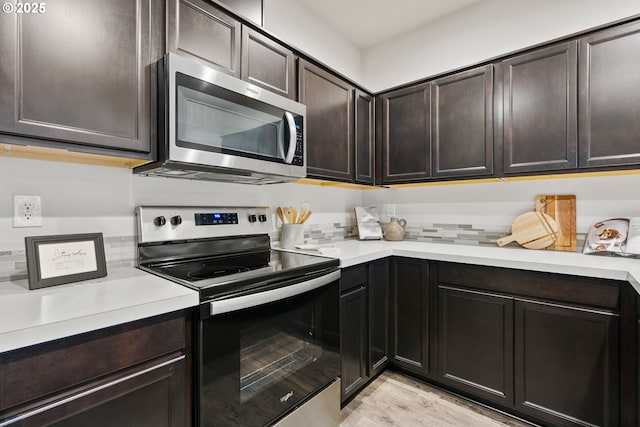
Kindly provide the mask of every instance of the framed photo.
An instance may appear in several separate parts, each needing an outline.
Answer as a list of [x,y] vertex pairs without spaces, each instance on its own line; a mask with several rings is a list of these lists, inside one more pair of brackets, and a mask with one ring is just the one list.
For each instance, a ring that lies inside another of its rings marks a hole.
[[29,289],[36,289],[107,276],[103,238],[102,233],[89,233],[88,234],[60,235],[25,237],[26,254]]

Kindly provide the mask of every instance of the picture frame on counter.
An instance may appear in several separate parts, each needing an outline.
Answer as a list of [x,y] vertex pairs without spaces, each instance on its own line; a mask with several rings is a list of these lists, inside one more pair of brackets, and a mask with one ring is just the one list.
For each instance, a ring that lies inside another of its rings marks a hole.
[[37,236],[25,237],[25,246],[27,263],[28,285],[30,290],[70,283],[91,279],[103,277],[107,275],[103,237],[102,233],[85,233],[80,234]]

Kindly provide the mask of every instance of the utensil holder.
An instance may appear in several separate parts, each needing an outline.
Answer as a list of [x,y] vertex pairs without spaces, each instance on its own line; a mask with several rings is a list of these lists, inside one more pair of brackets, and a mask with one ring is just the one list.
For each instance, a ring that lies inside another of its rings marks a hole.
[[304,235],[303,224],[287,224],[282,224],[281,233],[281,237],[280,244],[281,248],[286,249],[293,249],[297,245],[304,243]]

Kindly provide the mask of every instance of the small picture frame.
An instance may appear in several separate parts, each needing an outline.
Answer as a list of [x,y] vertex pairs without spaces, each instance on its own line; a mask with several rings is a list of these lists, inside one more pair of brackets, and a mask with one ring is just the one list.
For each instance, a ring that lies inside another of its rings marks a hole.
[[87,233],[85,234],[40,236],[25,237],[25,243],[27,263],[28,281],[29,289],[36,289],[107,276],[103,237],[102,233]]

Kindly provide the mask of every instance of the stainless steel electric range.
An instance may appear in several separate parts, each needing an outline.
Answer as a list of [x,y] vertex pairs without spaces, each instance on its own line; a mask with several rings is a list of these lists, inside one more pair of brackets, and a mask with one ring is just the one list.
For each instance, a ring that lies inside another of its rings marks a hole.
[[138,267],[199,291],[200,303],[194,324],[194,368],[195,419],[198,426],[338,426],[340,412],[339,357],[339,260],[271,249],[269,233],[273,231],[273,217],[268,207],[195,207],[143,206],[136,209],[138,232]]

